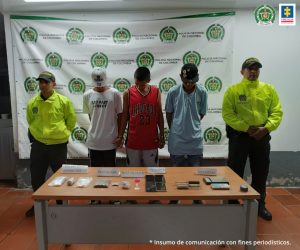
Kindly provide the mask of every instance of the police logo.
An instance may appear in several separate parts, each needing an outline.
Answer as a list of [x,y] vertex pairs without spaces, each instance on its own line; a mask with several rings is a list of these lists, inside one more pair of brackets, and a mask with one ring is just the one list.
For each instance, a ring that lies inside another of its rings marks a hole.
[[84,38],[84,33],[81,29],[77,28],[71,28],[71,30],[70,28],[66,34],[66,39],[69,44],[78,44],[82,43],[82,42]]
[[172,78],[164,78],[160,81],[159,86],[159,88],[162,94],[163,93],[167,93],[171,87],[175,86],[176,85],[176,81]]
[[114,83],[113,85],[114,87],[115,88],[120,92],[122,93],[126,91],[131,85],[129,81],[125,78],[118,78]]
[[222,137],[222,133],[221,132],[218,128],[214,127],[209,127],[211,128],[207,128],[204,133],[204,139],[207,144],[215,144],[219,143]]
[[82,79],[78,78],[75,78],[71,79],[71,80],[68,85],[69,92],[73,94],[80,95],[84,93],[86,88],[85,82]]
[[154,64],[154,57],[151,53],[147,52],[143,52],[138,55],[136,60],[138,67],[143,67],[141,66],[145,67],[152,68]]
[[219,24],[214,24],[210,26],[209,26],[206,32],[206,36],[209,42],[210,41],[215,42],[223,40],[225,34],[225,30],[223,26]]
[[131,38],[131,34],[129,30],[125,28],[120,28],[116,29],[113,33],[113,39],[115,43],[121,44],[125,44],[129,43]]
[[206,80],[204,85],[208,93],[210,93],[214,94],[215,93],[219,93],[221,91],[222,87],[222,80],[221,82],[220,78],[213,76],[214,77],[210,77]]
[[33,107],[32,109],[32,113],[35,114],[39,113],[38,112],[38,107]]
[[246,95],[239,95],[239,99],[241,102],[245,102],[247,99]]
[[107,68],[108,64],[108,58],[104,53],[98,52],[96,53],[94,53],[91,58],[91,64],[94,69],[94,67]]
[[25,89],[27,93],[32,94],[37,93],[39,88],[38,82],[37,81],[35,77],[29,77],[25,79],[24,84]]
[[168,27],[164,27],[160,32],[160,37],[161,41],[167,43],[171,43],[176,42],[178,36],[178,32],[177,31],[174,27],[170,26],[166,26]]
[[62,65],[62,58],[58,53],[54,52],[51,52],[47,54],[45,60],[47,67],[51,68],[52,69],[60,69]]
[[183,57],[183,62],[184,64],[191,63],[196,65],[199,66],[201,61],[201,56],[198,52],[194,51],[190,51],[186,53]]
[[274,8],[268,5],[261,5],[255,9],[255,17],[257,24],[264,25],[270,25],[274,23],[275,17],[276,12]]
[[86,142],[87,138],[87,130],[81,127],[77,127],[73,129],[71,136],[72,140],[75,142],[83,143]]
[[38,34],[36,30],[34,28],[30,27],[25,27],[21,30],[20,35],[20,36],[23,42],[26,43],[36,43],[38,38]]

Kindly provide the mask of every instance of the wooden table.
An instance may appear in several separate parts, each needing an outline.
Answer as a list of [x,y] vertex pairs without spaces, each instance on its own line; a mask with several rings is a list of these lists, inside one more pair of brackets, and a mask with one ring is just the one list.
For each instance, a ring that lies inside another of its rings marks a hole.
[[[233,244],[239,240],[254,242],[256,238],[257,200],[259,194],[249,186],[249,191],[245,193],[240,191],[240,185],[246,183],[228,167],[217,167],[219,176],[223,176],[230,180],[230,190],[212,190],[210,186],[204,184],[202,175],[196,175],[196,167],[171,167],[166,169],[165,177],[167,186],[167,192],[145,192],[145,182],[142,178],[140,185],[140,190],[134,190],[134,178],[108,177],[96,177],[96,168],[89,168],[88,174],[64,174],[59,170],[33,194],[35,214],[37,237],[40,250],[47,249],[48,243],[63,243],[67,244],[76,243],[141,243],[164,244],[167,240],[170,245],[180,240],[186,245],[191,244],[202,245],[206,243],[217,244]],[[219,204],[185,205],[138,204],[134,205],[129,204],[113,205],[106,204],[98,205],[90,205],[86,202],[81,202],[86,204],[78,204],[79,202],[67,202],[74,200],[99,200],[103,201],[114,200],[224,200],[235,199],[243,200],[243,204],[235,205],[220,202]],[[70,187],[65,184],[60,187],[49,187],[48,183],[54,178],[61,175],[78,177],[85,176],[93,176],[93,182],[88,188],[82,188]],[[94,188],[93,184],[96,179],[109,179],[115,182],[126,180],[130,182],[132,187],[128,190],[124,190],[119,187],[111,186],[107,188]],[[188,181],[190,180],[200,180],[201,184],[199,190],[177,190],[175,181]],[[49,200],[64,200],[64,205],[49,204]],[[146,168],[121,168],[121,170],[146,170]],[[246,245],[244,249],[256,249],[253,245]],[[205,240],[210,242],[200,242]]]

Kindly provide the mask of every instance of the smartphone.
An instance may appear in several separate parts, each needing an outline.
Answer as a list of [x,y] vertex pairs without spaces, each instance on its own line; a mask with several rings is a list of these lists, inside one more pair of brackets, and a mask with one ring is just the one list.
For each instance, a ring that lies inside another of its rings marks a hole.
[[230,185],[225,183],[212,183],[211,186],[212,189],[217,190],[228,190],[230,189]]

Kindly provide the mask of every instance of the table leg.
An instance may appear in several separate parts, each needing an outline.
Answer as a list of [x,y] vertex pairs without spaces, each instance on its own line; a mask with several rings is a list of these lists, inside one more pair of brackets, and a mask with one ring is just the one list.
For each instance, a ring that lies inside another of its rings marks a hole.
[[47,212],[47,207],[48,201],[42,200],[35,200],[34,205],[35,215],[36,235],[37,235],[38,247],[39,250],[47,250],[48,248],[47,226],[47,215],[46,210]]
[[248,250],[255,250],[255,246],[253,246],[254,241],[256,241],[256,231],[257,219],[257,215],[258,205],[256,200],[245,200],[246,215],[246,219],[245,240],[247,241],[251,241],[252,243],[253,244],[249,246],[245,246],[245,249]]

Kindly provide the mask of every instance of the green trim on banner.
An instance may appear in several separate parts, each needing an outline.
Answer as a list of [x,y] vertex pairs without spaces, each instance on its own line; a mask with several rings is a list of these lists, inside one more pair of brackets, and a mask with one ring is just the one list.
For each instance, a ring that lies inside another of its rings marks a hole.
[[[207,13],[191,15],[175,17],[166,18],[158,19],[154,19],[156,20],[160,20],[179,19],[191,18],[212,17],[230,16],[234,16],[236,12],[232,11],[230,12],[223,12]],[[80,20],[61,18],[52,17],[38,16],[26,16],[16,15],[12,15],[11,14],[10,19],[16,19],[35,20],[55,20],[76,21],[89,21],[87,20]]]
[[208,17],[213,17],[230,16],[234,16],[235,14],[235,12],[233,11],[229,12],[222,12],[208,13],[198,14],[183,16],[167,18],[159,19],[155,19],[158,20],[175,19],[177,19],[191,18]]
[[58,18],[52,17],[36,16],[24,16],[16,15],[12,15],[11,14],[10,19],[18,19],[33,20],[71,20],[73,19]]

